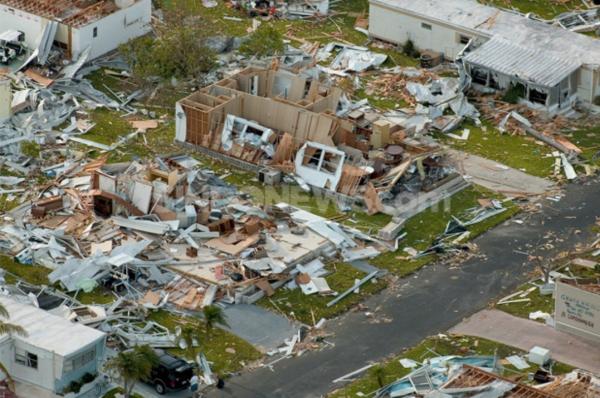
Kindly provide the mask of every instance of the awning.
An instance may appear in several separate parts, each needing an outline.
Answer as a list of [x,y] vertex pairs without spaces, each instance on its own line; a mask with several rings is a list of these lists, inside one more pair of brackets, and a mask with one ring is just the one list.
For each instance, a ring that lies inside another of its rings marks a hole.
[[489,69],[510,76],[516,77],[521,80],[545,87],[554,87],[579,68],[582,64],[569,60],[562,59],[546,54],[540,50],[536,50],[517,45],[498,37],[494,37],[475,50],[467,54],[464,58],[465,63]]

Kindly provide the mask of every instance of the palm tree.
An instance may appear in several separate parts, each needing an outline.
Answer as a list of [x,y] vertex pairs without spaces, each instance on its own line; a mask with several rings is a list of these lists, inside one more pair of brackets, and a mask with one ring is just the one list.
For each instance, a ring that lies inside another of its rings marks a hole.
[[116,356],[110,359],[106,365],[106,369],[113,371],[122,378],[124,385],[124,398],[130,398],[135,384],[140,380],[149,378],[151,374],[152,368],[159,364],[159,358],[152,348],[147,345],[142,345],[136,347],[131,350],[121,352]]
[[196,357],[199,351],[199,347],[201,339],[200,326],[196,321],[187,325],[182,328],[178,343],[182,341],[185,345],[185,349],[190,352],[190,353],[195,361]]
[[[5,322],[3,319],[9,319],[10,317],[9,313],[5,307],[0,303],[0,319],[0,328],[0,335],[6,334],[11,335],[15,334],[16,335],[25,337],[28,335],[26,330],[20,326]],[[13,380],[9,374],[4,364],[0,363],[0,371],[6,375],[6,381],[9,389],[14,392],[15,388]]]
[[376,378],[378,385],[380,389],[384,387],[384,380],[386,376],[386,371],[384,367],[382,366],[375,366],[371,371],[372,376]]
[[226,320],[226,316],[221,308],[213,305],[210,305],[203,308],[203,312],[205,323],[205,328],[207,336],[210,336],[212,330],[215,325],[229,326],[228,325]]

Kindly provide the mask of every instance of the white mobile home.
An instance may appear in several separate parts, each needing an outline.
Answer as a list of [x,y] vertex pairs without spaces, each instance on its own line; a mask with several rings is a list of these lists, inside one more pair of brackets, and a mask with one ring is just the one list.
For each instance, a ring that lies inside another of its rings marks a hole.
[[454,60],[470,42],[469,51],[462,59],[475,84],[493,89],[505,89],[511,86],[522,86],[524,99],[534,106],[540,106],[552,111],[570,106],[574,100],[578,99],[585,103],[592,103],[600,94],[600,41],[518,14],[483,5],[473,0],[370,0],[369,32],[372,37],[401,45],[410,39],[420,50],[431,50],[443,53],[447,59]]
[[46,391],[57,394],[62,392],[74,381],[79,382],[86,373],[96,374],[100,363],[104,356],[105,340],[105,334],[92,328],[75,323],[29,304],[22,303],[7,297],[0,297],[0,302],[7,310],[10,316],[8,322],[22,327],[27,331],[27,336],[7,335],[0,336],[0,361],[7,369],[12,378],[19,382],[34,385]]
[[150,31],[151,12],[152,8],[151,0],[89,0],[85,1],[65,0],[50,1],[46,0],[0,0],[0,31],[11,30],[17,30],[23,32],[25,36],[25,44],[31,49],[37,48],[47,26],[50,22],[57,23],[54,38],[54,42],[64,48],[69,58],[76,59],[86,48],[91,47],[90,60],[115,49],[121,44],[131,39],[144,35]]

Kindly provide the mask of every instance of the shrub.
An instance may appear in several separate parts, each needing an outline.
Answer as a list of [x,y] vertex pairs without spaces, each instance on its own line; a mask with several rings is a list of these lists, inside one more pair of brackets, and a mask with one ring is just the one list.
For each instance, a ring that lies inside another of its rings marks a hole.
[[413,58],[417,58],[421,55],[420,54],[418,50],[415,46],[413,41],[409,39],[405,42],[403,46],[402,51],[404,54]]
[[253,56],[262,57],[275,55],[283,53],[284,49],[284,43],[282,34],[270,25],[263,25],[250,35],[250,37],[241,46],[239,51],[246,56]]
[[93,374],[88,372],[83,375],[81,380],[82,384],[86,384],[92,382],[96,377],[97,376]]
[[68,389],[65,391],[69,392],[78,393],[81,389],[82,385],[80,382],[76,381],[72,381],[67,388]]
[[132,40],[120,46],[119,50],[131,67],[135,77],[146,80],[152,77],[158,77],[165,80],[174,77],[178,79],[193,78],[198,77],[201,73],[205,73],[214,67],[216,58],[214,52],[206,46],[208,36],[212,31],[208,22],[200,17],[196,17],[192,20],[185,18],[180,10],[165,12],[165,22],[156,28],[157,37],[146,36]]
[[511,85],[507,91],[503,94],[502,100],[509,103],[514,104],[518,103],[519,99],[524,97],[525,95],[525,87],[521,84],[511,84]]

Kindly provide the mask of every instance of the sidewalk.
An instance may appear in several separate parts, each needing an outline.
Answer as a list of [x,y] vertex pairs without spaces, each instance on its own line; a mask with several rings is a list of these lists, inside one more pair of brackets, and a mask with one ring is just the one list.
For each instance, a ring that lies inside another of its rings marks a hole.
[[569,334],[557,331],[552,327],[533,321],[513,316],[499,310],[482,310],[449,330],[450,333],[476,336],[496,341],[528,351],[535,345],[549,349],[553,359],[576,367],[590,371],[596,374],[600,374],[600,344]]

